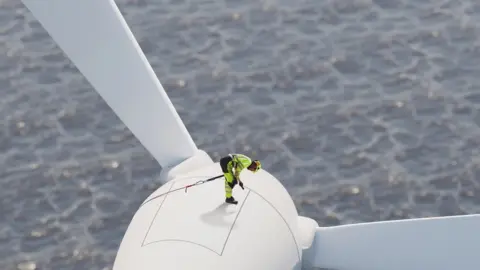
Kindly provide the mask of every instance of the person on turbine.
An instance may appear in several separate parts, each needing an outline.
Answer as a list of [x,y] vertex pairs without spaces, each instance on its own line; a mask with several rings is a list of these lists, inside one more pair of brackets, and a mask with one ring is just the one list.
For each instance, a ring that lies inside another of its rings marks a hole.
[[246,168],[254,173],[261,169],[261,163],[257,160],[253,160],[245,155],[241,154],[228,154],[230,155],[221,158],[219,162],[223,173],[225,178],[225,193],[226,197],[225,202],[228,203],[235,204],[239,203],[237,202],[232,195],[232,190],[235,186],[238,183],[243,190],[243,182],[239,178],[241,171]]

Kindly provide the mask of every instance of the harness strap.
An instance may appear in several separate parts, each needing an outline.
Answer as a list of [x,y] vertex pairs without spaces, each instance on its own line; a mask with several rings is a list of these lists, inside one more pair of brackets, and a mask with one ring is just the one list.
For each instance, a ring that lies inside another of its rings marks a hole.
[[237,163],[234,158],[236,156],[233,154],[228,154],[229,156],[232,160],[232,169],[236,171],[237,167]]

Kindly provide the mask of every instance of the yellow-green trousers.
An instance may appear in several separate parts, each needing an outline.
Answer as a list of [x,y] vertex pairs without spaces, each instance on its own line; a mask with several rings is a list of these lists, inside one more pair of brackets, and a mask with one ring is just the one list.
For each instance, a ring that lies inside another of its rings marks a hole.
[[232,197],[232,188],[233,188],[235,184],[234,183],[234,176],[230,173],[226,172],[228,173],[224,173],[225,181],[225,194],[226,198],[228,198]]
[[231,198],[232,196],[232,191],[233,187],[237,184],[237,182],[233,174],[232,173],[228,171],[228,166],[229,162],[233,159],[229,156],[226,156],[220,159],[220,165],[225,178],[225,194],[226,198]]

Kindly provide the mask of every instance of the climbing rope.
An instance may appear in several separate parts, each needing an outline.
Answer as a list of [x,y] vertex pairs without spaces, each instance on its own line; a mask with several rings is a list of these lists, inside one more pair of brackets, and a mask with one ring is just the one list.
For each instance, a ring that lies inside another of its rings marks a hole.
[[223,174],[205,180],[201,180],[196,182],[192,184],[187,185],[179,188],[173,189],[175,190],[170,190],[166,192],[155,196],[144,202],[141,206],[145,205],[148,202],[160,197],[168,194],[174,192],[184,189],[186,194],[188,188],[195,186],[197,186],[214,180],[219,178],[223,177]]

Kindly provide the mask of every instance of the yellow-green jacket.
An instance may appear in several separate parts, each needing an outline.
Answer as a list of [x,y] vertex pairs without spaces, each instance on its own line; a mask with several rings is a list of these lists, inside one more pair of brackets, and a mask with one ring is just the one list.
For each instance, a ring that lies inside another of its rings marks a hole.
[[232,174],[233,174],[236,179],[238,179],[240,174],[242,170],[248,167],[252,162],[252,160],[248,157],[242,154],[229,154],[232,159],[227,165],[227,170]]

